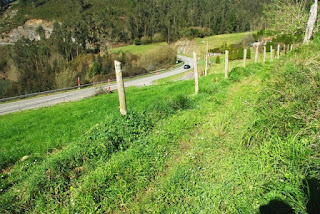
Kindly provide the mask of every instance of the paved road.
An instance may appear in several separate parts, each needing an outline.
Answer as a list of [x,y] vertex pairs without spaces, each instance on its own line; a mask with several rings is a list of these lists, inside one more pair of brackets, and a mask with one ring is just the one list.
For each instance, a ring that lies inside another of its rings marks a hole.
[[[66,102],[77,101],[87,97],[89,97],[95,94],[97,90],[97,87],[93,87],[89,88],[84,88],[84,89],[67,92],[40,97],[33,98],[31,99],[21,100],[14,102],[0,104],[0,115],[2,115],[23,110],[39,108],[43,107],[50,106],[60,103]],[[153,75],[151,76],[144,77],[137,79],[125,81],[125,87],[136,86],[140,87],[154,84],[153,81],[185,72],[186,71],[182,66],[178,68],[171,71]],[[193,59],[188,57],[178,56],[178,58],[185,62],[185,64],[193,65]],[[116,84],[111,84],[111,90],[116,90],[117,88]],[[104,87],[107,88],[107,86]]]
[[16,43],[0,43],[0,47],[1,46],[14,45]]

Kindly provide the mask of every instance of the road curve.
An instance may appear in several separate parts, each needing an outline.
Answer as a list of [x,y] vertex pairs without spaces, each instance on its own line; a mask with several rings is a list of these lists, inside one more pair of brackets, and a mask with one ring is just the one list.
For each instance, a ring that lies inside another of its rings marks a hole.
[[[50,106],[60,103],[76,101],[92,96],[96,93],[98,87],[92,87],[90,88],[86,88],[79,90],[75,90],[73,91],[50,95],[12,102],[0,104],[0,115],[2,115],[15,112],[29,109],[33,109]],[[161,73],[137,79],[129,80],[124,80],[125,87],[137,86],[140,87],[154,84],[153,81],[157,80],[178,74],[182,73],[186,71],[182,66],[171,71]],[[189,57],[181,56],[179,54],[178,58],[182,60],[186,64],[193,65],[193,59]],[[117,84],[111,84],[111,90],[117,90]],[[107,86],[103,87],[107,89]]]

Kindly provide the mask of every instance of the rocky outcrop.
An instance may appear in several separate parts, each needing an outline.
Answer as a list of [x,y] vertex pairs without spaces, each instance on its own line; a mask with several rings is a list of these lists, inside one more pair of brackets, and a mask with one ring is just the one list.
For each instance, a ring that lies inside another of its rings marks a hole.
[[2,33],[0,36],[0,43],[14,43],[18,41],[19,39],[23,38],[27,38],[31,40],[40,40],[40,36],[36,32],[40,25],[44,29],[46,38],[49,38],[53,30],[53,23],[55,22],[50,22],[39,19],[30,19],[21,26],[17,28],[12,30],[8,33]]

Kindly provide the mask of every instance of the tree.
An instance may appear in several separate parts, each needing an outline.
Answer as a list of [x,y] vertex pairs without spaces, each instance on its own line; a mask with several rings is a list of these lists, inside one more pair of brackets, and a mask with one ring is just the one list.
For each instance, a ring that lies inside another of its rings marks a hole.
[[264,12],[266,16],[268,30],[266,32],[271,35],[275,35],[278,37],[286,38],[290,38],[294,41],[301,41],[303,37],[304,30],[307,22],[307,13],[305,9],[306,7],[306,1],[286,0],[272,0],[272,3],[268,5],[267,9]]

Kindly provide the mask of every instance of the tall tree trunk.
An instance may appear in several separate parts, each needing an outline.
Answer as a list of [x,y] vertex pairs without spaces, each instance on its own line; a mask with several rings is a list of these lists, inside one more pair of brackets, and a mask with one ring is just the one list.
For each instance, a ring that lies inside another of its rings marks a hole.
[[315,0],[315,2],[311,7],[310,12],[310,16],[308,22],[305,36],[304,41],[304,43],[308,43],[312,36],[313,30],[317,17],[318,1],[319,0]]

